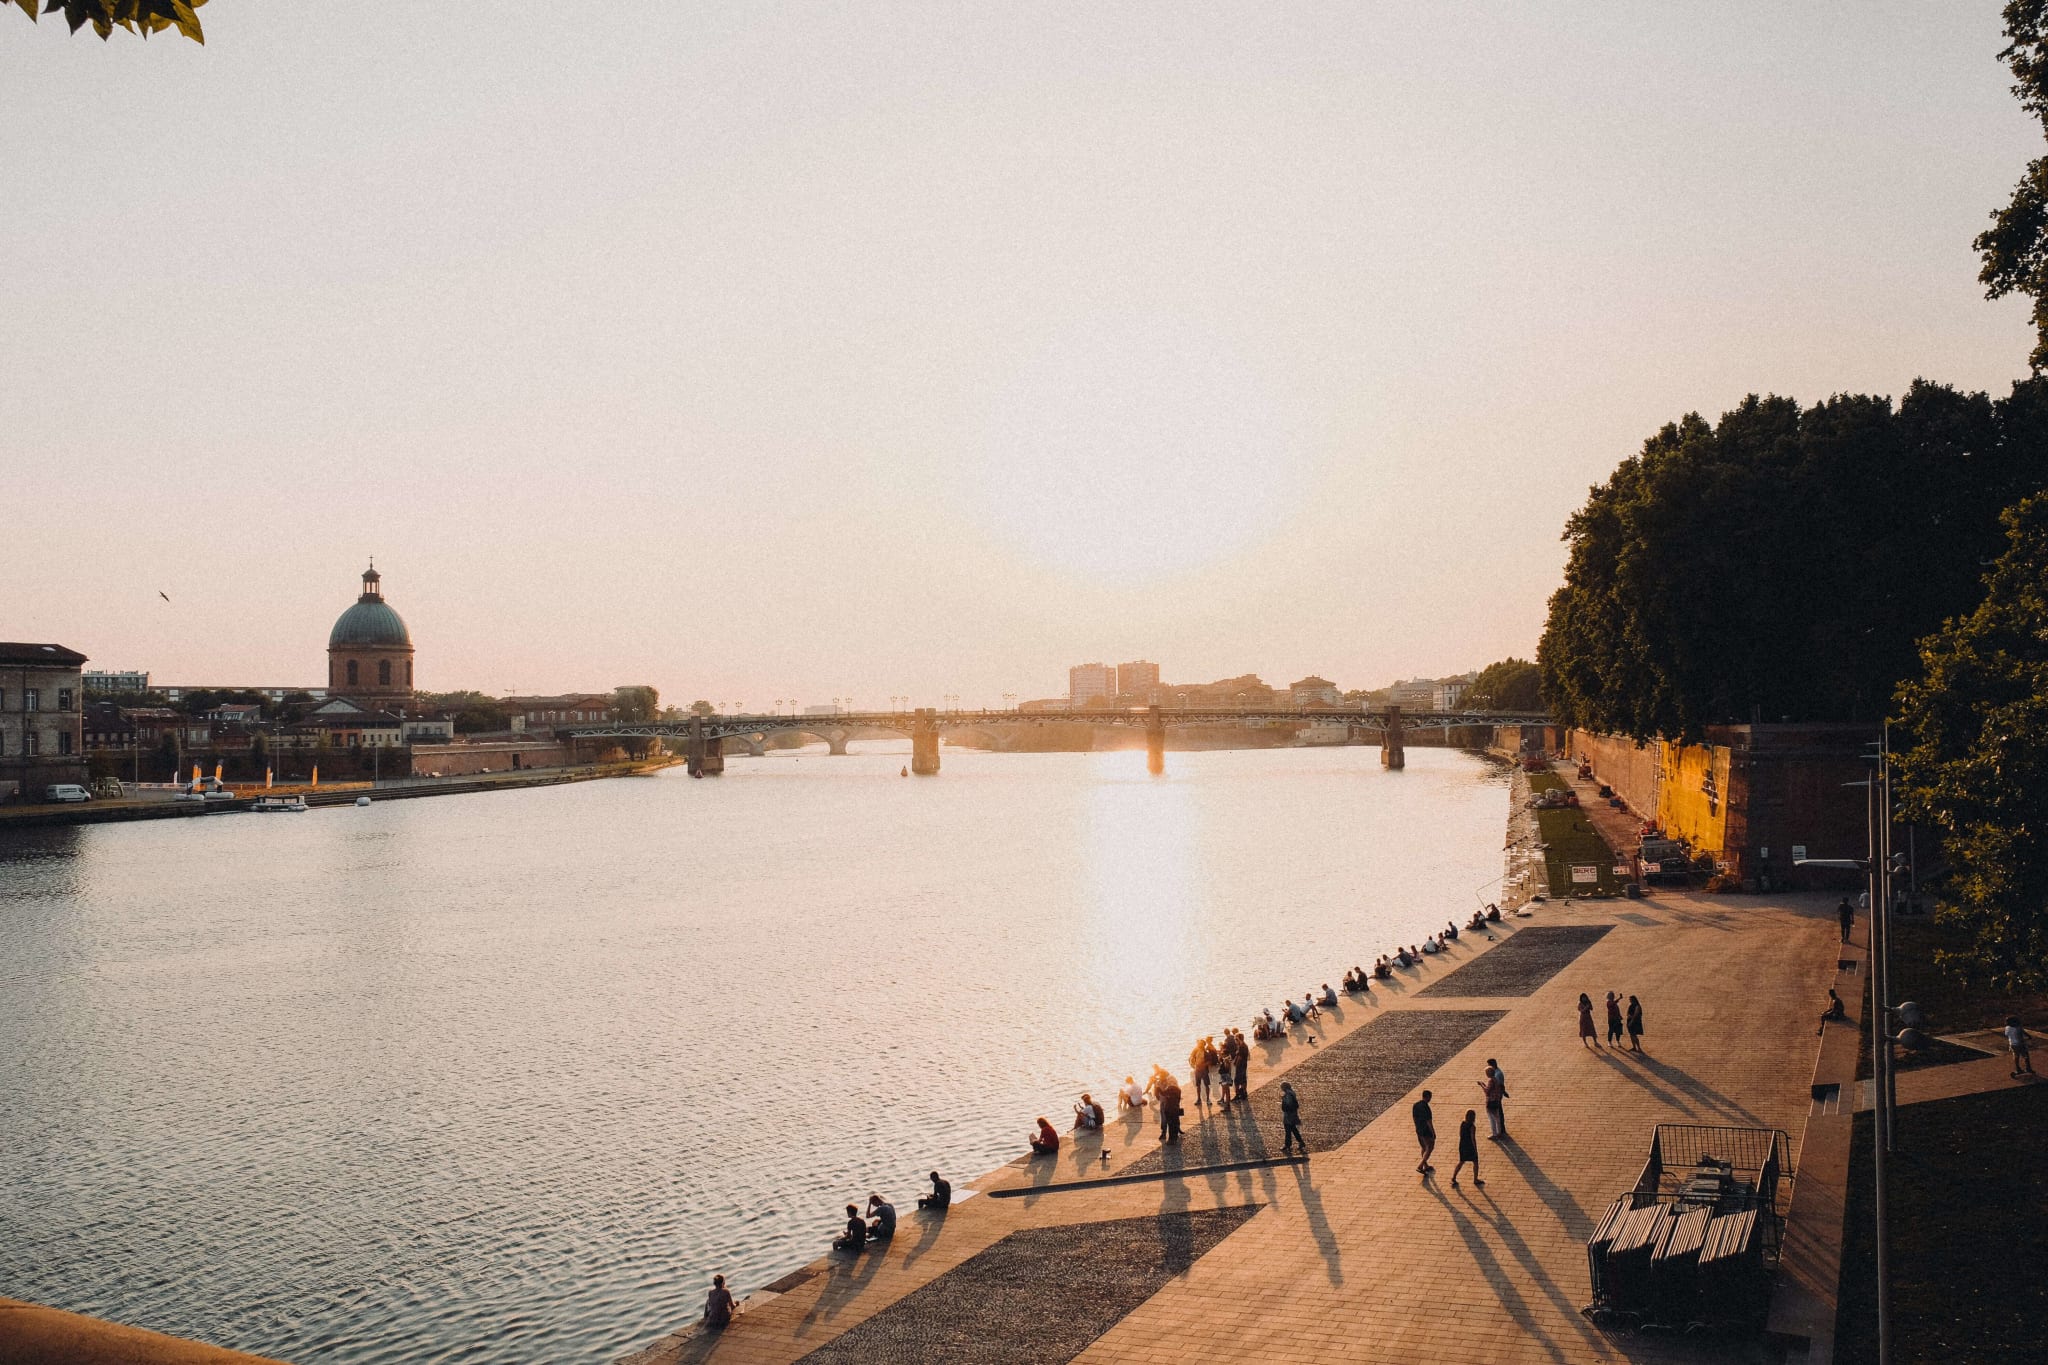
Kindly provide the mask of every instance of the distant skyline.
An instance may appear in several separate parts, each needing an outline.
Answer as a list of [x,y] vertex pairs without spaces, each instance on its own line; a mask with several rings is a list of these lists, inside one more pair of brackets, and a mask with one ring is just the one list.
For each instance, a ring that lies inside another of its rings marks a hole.
[[0,76],[17,109],[119,109],[120,118],[43,119],[8,142],[0,182],[13,251],[0,282],[3,639],[49,639],[170,682],[320,680],[327,632],[372,553],[417,643],[420,687],[534,693],[652,682],[668,700],[1058,697],[1075,661],[1154,658],[1175,680],[1319,674],[1355,688],[1533,654],[1570,511],[1657,427],[1695,409],[1713,417],[1751,392],[1901,394],[1916,376],[1997,393],[2025,372],[2027,301],[1984,302],[1970,243],[2038,150],[2039,133],[2009,94],[1996,0],[1857,7],[1026,5],[660,5],[626,17],[553,14],[545,31],[422,6],[395,16],[229,0],[206,8],[207,42],[95,40],[12,15],[0,34]]

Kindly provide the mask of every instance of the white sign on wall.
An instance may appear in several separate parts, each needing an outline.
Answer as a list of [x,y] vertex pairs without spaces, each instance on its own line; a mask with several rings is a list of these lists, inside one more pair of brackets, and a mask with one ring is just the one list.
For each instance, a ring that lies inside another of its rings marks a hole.
[[1571,870],[1573,884],[1595,884],[1598,880],[1598,866],[1584,865],[1574,865]]

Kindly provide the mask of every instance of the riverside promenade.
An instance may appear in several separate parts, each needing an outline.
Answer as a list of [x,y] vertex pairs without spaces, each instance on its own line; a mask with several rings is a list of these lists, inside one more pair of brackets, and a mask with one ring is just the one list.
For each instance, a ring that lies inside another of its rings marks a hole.
[[[622,1365],[887,1361],[1200,1361],[1715,1362],[1784,1360],[1770,1343],[1603,1333],[1580,1313],[1590,1298],[1583,1243],[1598,1215],[1637,1178],[1657,1122],[1784,1129],[1798,1173],[1818,1047],[1814,1024],[1840,956],[1831,895],[1714,896],[1662,892],[1645,901],[1548,902],[1374,987],[1283,1044],[1254,1045],[1250,1115],[1189,1108],[1183,1143],[1160,1150],[1153,1122],[1112,1118],[1103,1136],[1067,1134],[1057,1160],[1023,1158],[977,1181],[953,1171],[955,1206],[942,1217],[915,1211],[916,1189],[887,1189],[901,1216],[895,1239],[858,1257],[828,1255],[749,1298],[731,1328],[712,1335],[687,1327],[623,1358]],[[1505,1069],[1510,1143],[1480,1143],[1485,1188],[1450,1188],[1458,1125],[1491,1056]],[[1647,1030],[1642,1054],[1583,1047],[1576,1034],[1576,997],[1613,991],[1642,999]],[[1283,1162],[1276,1099],[1281,1078],[1294,1081],[1313,1158]],[[1409,1106],[1423,1088],[1435,1091],[1435,1179],[1419,1177]],[[843,1220],[836,1206],[816,1210],[821,1250]],[[1180,1058],[1130,1058],[1139,1076],[1156,1060],[1180,1074]],[[1047,1095],[1042,1111],[1065,1116],[1070,1098]],[[1307,968],[1335,978],[1346,963]],[[1017,1115],[1020,1148],[1032,1115]]]

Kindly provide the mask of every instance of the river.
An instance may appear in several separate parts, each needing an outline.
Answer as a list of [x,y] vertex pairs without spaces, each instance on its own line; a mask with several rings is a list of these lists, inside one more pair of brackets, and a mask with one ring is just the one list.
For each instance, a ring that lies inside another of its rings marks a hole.
[[1143,753],[997,755],[947,749],[939,778],[900,779],[908,744],[878,743],[839,758],[815,749],[731,760],[721,779],[658,776],[273,816],[235,814],[0,835],[0,1293],[303,1362],[608,1360],[695,1316],[714,1269],[744,1292],[815,1257],[844,1220],[839,1207],[878,1188],[906,1207],[933,1166],[962,1183],[1016,1155],[1036,1113],[1065,1126],[1076,1092],[1184,1059],[1192,1038],[1320,984],[1495,897],[1507,800],[1505,772],[1465,753],[1413,748],[1405,772],[1384,772],[1372,747],[1169,754],[1166,777],[1148,777]]

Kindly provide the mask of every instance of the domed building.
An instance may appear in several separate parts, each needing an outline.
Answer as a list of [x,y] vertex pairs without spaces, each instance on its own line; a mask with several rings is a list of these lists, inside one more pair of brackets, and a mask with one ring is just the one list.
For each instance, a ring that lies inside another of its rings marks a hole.
[[413,688],[413,647],[405,621],[381,596],[381,578],[373,564],[362,575],[362,591],[357,601],[340,615],[329,634],[328,695],[350,698],[372,708],[402,714],[409,709]]

